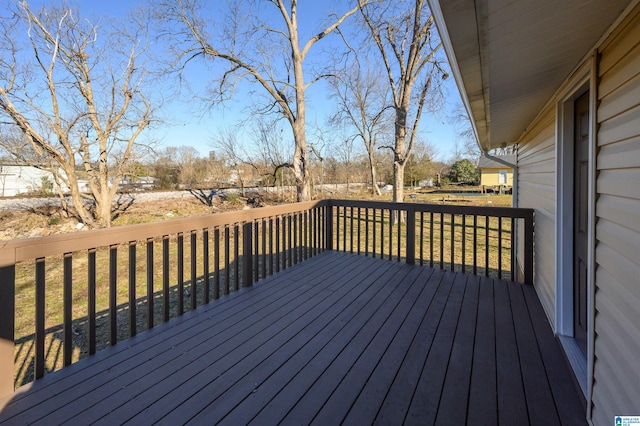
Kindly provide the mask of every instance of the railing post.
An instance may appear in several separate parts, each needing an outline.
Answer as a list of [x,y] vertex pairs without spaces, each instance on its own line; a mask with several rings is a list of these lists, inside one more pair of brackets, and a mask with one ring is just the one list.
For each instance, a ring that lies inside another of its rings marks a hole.
[[524,280],[525,284],[533,285],[534,263],[534,214],[533,211],[526,213],[524,235],[525,239],[524,256]]
[[0,373],[0,399],[11,395],[14,391],[14,341],[15,311],[15,265],[11,265],[0,268]]
[[407,206],[406,236],[406,263],[410,265],[415,265],[415,245],[416,241],[415,236],[416,231],[415,214],[415,210],[413,206]]
[[247,222],[243,224],[243,248],[242,252],[243,256],[242,265],[243,276],[242,277],[243,287],[250,287],[253,283],[253,275],[252,271],[253,259],[252,238],[253,232],[253,222]]
[[333,249],[333,206],[330,201],[326,207],[326,211],[325,220],[326,220],[325,227],[326,231],[325,240],[325,250],[332,251]]

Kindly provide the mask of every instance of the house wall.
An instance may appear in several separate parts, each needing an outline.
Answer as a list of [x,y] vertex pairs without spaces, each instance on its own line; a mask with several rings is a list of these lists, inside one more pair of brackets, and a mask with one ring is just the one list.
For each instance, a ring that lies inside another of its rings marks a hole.
[[[555,322],[555,217],[556,213],[555,202],[555,187],[556,177],[555,173],[556,153],[555,147],[556,113],[555,107],[551,106],[541,113],[519,144],[518,153],[519,178],[518,183],[518,207],[535,208],[535,237],[534,244],[536,248],[534,273],[536,290],[543,306],[553,326]],[[524,252],[524,245],[523,240],[519,239],[518,252],[520,259]]]
[[47,177],[52,184],[54,180],[51,173],[34,167],[18,165],[0,165],[0,196],[13,196],[38,191],[42,188],[42,181],[43,177]]
[[500,185],[499,180],[499,170],[507,171],[507,181],[506,186],[513,186],[513,175],[512,170],[507,168],[503,169],[491,168],[481,168],[481,180],[480,184],[483,186],[496,186]]
[[[598,52],[595,174],[594,287],[594,338],[590,401],[592,425],[611,424],[615,415],[639,415],[640,387],[640,243],[640,4],[630,14],[597,48]],[[535,243],[536,247],[535,280],[536,290],[551,322],[555,329],[556,222],[556,164],[559,97],[551,100],[520,140],[518,151],[519,180],[518,206],[535,208]],[[519,238],[519,256],[523,251],[523,241]]]
[[592,404],[593,424],[611,424],[615,415],[640,415],[640,33],[640,5],[634,11],[611,35],[600,48],[597,123],[597,159],[595,254],[595,331]]

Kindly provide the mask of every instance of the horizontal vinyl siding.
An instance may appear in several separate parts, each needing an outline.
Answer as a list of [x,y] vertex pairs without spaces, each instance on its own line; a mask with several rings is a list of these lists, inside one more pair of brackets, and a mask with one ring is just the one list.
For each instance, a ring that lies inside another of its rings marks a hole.
[[599,67],[597,157],[596,161],[597,175],[595,274],[595,357],[593,377],[592,418],[594,424],[611,424],[615,415],[638,414],[640,397],[640,299],[640,51],[640,5],[620,26],[602,46]]
[[640,161],[640,152],[635,148],[640,145],[640,137],[635,137],[612,144],[601,146],[598,155],[598,166],[602,169],[608,170],[621,169],[633,169]]
[[[511,169],[501,169],[483,168],[481,171],[481,180],[480,184],[486,186],[495,186],[502,185],[513,186],[513,174]],[[499,184],[499,171],[507,171],[507,180],[506,184]]]
[[[556,112],[554,107],[549,107],[539,118],[537,122],[528,132],[519,143],[518,154],[518,207],[535,208],[535,267],[534,278],[536,290],[543,306],[551,323],[555,327],[555,218],[556,211],[555,192],[555,182],[556,155],[555,144]],[[519,254],[523,254],[522,239],[520,239]]]
[[640,221],[640,199],[627,198],[623,198],[601,194],[597,204],[596,215],[599,217],[605,217],[609,220],[622,226],[631,229],[635,227]]
[[615,63],[608,67],[606,63],[602,61],[600,63],[600,68],[601,72],[605,72],[609,75],[607,79],[599,84],[599,92],[600,96],[607,96],[614,90],[620,87],[626,82],[632,80],[637,70],[640,69],[640,45],[635,45],[621,57],[613,58],[613,55],[609,54],[607,55],[607,59],[616,60]]
[[598,176],[597,187],[598,194],[606,194],[623,198],[640,199],[640,174],[640,169],[631,167],[625,169],[607,170],[601,170]]

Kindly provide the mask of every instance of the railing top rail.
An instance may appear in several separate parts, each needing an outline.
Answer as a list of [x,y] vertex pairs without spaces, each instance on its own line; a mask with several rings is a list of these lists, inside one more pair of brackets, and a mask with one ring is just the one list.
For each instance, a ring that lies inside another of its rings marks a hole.
[[304,211],[319,207],[330,206],[338,206],[400,210],[412,210],[418,212],[425,212],[495,216],[514,218],[532,218],[534,210],[523,208],[445,205],[414,203],[399,203],[379,201],[347,200],[327,199],[323,200],[289,204],[191,217],[153,223],[131,225],[81,232],[42,237],[0,242],[0,267],[8,266],[21,261],[126,243],[132,241],[139,241],[214,227],[246,222]]
[[131,225],[42,237],[0,242],[0,267],[9,266],[21,261],[102,247],[120,244],[132,241],[142,241],[152,238],[159,238],[169,235],[237,223],[247,222],[255,220],[304,211],[329,205],[329,200],[315,201],[296,203],[191,217],[152,223]]
[[332,199],[330,202],[332,206],[371,208],[399,210],[412,210],[418,212],[429,212],[451,214],[463,214],[483,216],[498,216],[512,218],[527,218],[532,217],[535,209],[527,208],[499,207],[481,206],[444,205],[440,204],[416,203],[400,203],[381,201],[347,200]]

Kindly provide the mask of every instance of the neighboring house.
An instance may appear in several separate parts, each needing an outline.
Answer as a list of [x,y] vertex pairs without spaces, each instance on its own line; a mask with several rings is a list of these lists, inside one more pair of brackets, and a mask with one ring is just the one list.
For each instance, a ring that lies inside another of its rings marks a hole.
[[585,397],[588,422],[597,425],[613,424],[615,415],[640,415],[640,4],[639,0],[594,0],[572,1],[543,0],[485,1],[464,0],[460,1],[430,0],[442,40],[482,151],[518,143],[518,150],[514,181],[514,205],[535,208],[535,288],[555,332],[562,343]]
[[434,179],[432,178],[428,178],[419,181],[418,184],[419,187],[433,187],[434,185]]
[[35,167],[23,164],[5,162],[0,164],[0,196],[5,197],[13,196],[35,192],[43,190],[43,184],[47,184],[51,185],[50,190],[53,190],[54,181],[52,173]]
[[89,181],[86,179],[77,179],[79,191],[83,193],[87,193],[87,194],[91,192],[91,190],[89,186]]
[[[512,188],[513,182],[513,168],[507,166],[503,163],[482,155],[479,159],[478,166],[480,173],[480,183],[483,193],[490,189],[504,191]],[[505,162],[511,164],[515,164],[516,160],[516,155],[504,155],[496,157]]]
[[143,190],[152,190],[155,188],[156,178],[149,176],[140,176],[136,178],[136,182],[140,185]]

